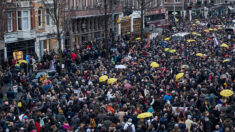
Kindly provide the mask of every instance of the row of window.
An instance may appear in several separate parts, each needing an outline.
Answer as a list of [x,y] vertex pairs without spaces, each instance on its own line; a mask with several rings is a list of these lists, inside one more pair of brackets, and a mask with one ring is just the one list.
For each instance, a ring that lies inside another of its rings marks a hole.
[[[31,11],[25,10],[21,11],[17,11],[16,13],[17,13],[16,17],[17,23],[17,30],[20,31],[25,31],[30,30],[31,21],[30,12]],[[12,32],[13,30],[13,19],[14,19],[12,15],[12,12],[8,12],[7,15],[8,28],[8,32]],[[40,9],[38,11],[38,24],[39,28],[42,28],[43,22],[42,20],[44,15],[43,16],[43,11],[44,10]],[[46,25],[48,26],[52,25],[52,21],[49,14],[49,10],[46,10],[45,17],[46,18],[45,21]]]

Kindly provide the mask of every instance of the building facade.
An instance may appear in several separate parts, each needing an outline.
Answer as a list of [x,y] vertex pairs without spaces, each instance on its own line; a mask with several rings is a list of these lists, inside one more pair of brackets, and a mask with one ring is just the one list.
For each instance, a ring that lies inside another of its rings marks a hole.
[[3,14],[4,26],[4,30],[5,52],[5,58],[12,58],[13,56],[13,52],[17,51],[21,51],[25,54],[34,55],[35,47],[35,40],[36,36],[35,27],[35,17],[34,4],[33,0],[23,0],[25,1],[17,0],[5,0],[4,4],[5,10]]
[[0,24],[0,64],[2,64],[4,60],[4,21],[2,21],[3,19],[3,12],[4,10],[3,5],[3,1],[0,1],[0,21],[1,19]]
[[[67,16],[70,16],[70,21],[71,27],[71,31],[66,31],[65,29],[65,46],[66,48],[71,47],[73,48],[78,45],[84,42],[98,40],[102,40],[104,37],[105,23],[105,19],[104,0],[67,0]],[[117,25],[118,27],[117,21],[120,14],[122,8],[118,0],[106,0],[107,12],[107,14],[108,38],[112,38],[112,29],[116,37],[117,33],[118,35]]]
[[56,38],[56,27],[53,23],[53,21],[46,6],[44,5],[46,4],[41,1],[43,0],[36,0],[34,7],[35,13],[35,28],[36,34],[35,47],[35,51],[40,60],[41,59],[45,51],[49,51],[53,50],[57,51],[58,47],[58,46]]

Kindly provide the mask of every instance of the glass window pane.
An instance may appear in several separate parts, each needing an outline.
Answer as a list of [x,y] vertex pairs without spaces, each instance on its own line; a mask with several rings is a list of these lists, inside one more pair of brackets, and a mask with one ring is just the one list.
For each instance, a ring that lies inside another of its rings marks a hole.
[[21,11],[18,11],[17,15],[18,13],[18,30],[22,30],[22,22],[21,15]]
[[28,11],[23,11],[23,17],[28,17]]
[[12,14],[10,13],[6,14],[8,15],[8,31],[11,31],[12,29]]
[[42,14],[41,10],[38,10],[38,20],[39,26],[42,26],[42,21],[41,20]]
[[24,30],[27,30],[29,28],[29,24],[28,17],[24,18],[23,19],[23,24]]

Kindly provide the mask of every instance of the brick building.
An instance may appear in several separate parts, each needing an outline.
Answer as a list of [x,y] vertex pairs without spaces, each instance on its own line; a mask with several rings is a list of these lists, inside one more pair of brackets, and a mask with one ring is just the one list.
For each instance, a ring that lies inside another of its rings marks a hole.
[[[95,40],[104,39],[105,19],[104,13],[105,15],[104,6],[104,1],[102,0],[67,0],[67,4],[66,7],[71,20],[71,29],[73,30],[65,32],[65,47],[68,48],[70,43],[74,46],[90,40]],[[108,35],[110,39],[111,37],[112,33],[112,22],[114,22],[114,33],[117,34],[118,32],[117,28],[118,26],[117,21],[120,14],[121,14],[122,8],[121,4],[119,0],[107,0],[107,4],[108,24]],[[72,39],[72,42],[68,42],[71,41]]]
[[4,3],[5,11],[3,16],[4,24],[4,30],[5,34],[4,34],[6,53],[7,51],[5,58],[12,58],[13,56],[13,52],[16,51],[21,51],[25,54],[24,55],[28,54],[33,55],[35,50],[35,45],[34,47],[35,41],[35,33],[36,35],[35,28],[35,17],[34,4],[33,0],[3,0],[6,2]]

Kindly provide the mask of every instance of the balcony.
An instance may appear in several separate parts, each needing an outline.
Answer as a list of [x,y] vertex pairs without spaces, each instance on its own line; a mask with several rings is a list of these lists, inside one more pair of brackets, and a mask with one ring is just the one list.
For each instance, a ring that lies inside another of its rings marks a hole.
[[31,6],[29,1],[18,1],[17,3],[16,1],[16,6],[19,7],[30,7]]

